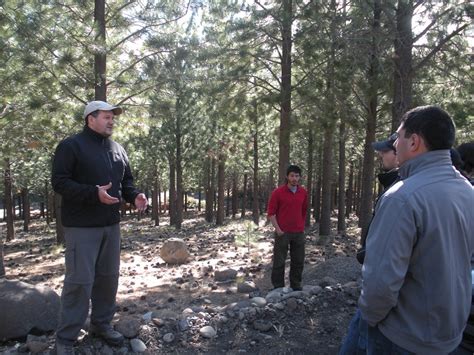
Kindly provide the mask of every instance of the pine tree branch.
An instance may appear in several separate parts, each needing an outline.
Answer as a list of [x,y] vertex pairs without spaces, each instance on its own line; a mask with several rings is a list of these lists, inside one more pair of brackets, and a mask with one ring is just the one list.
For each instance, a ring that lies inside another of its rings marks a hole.
[[413,68],[413,72],[417,71],[429,62],[430,59],[440,51],[442,47],[454,37],[456,36],[469,26],[467,25],[469,24],[464,24],[464,25],[460,27],[447,36],[441,40],[437,46],[436,46]]
[[105,15],[107,16],[107,20],[105,22],[107,25],[111,19],[112,19],[119,13],[124,9],[130,5],[137,2],[136,0],[132,0],[130,1],[125,3],[114,11],[113,13]]
[[449,8],[447,9],[433,18],[433,19],[417,36],[413,38],[413,43],[415,43],[421,38],[436,24],[438,20],[446,14],[452,11],[453,9],[451,8]]
[[163,22],[147,25],[133,32],[121,40],[110,47],[110,51],[114,50],[132,38],[136,36],[140,35],[144,33],[148,30],[152,28],[159,27],[175,22],[184,17],[188,13],[190,5],[190,1],[189,1],[186,7],[186,11],[184,13],[177,17]]
[[172,50],[164,50],[162,51],[156,51],[148,54],[138,59],[131,64],[127,67],[125,68],[115,76],[115,80],[110,81],[106,86],[111,85],[115,83],[119,77],[120,77],[126,72],[129,70],[133,69],[137,64],[148,58],[157,54],[170,52]]
[[116,105],[119,106],[121,105],[128,100],[145,92],[151,89],[155,88],[155,85],[151,85],[141,90],[126,97],[119,101],[120,102]]

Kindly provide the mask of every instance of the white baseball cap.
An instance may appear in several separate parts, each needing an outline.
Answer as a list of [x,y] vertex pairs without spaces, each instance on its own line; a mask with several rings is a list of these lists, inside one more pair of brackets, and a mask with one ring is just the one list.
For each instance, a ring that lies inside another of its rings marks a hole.
[[117,116],[121,114],[122,112],[122,108],[108,104],[107,102],[101,101],[90,101],[86,106],[84,111],[83,118],[85,119],[89,114],[98,110],[107,111],[111,111]]

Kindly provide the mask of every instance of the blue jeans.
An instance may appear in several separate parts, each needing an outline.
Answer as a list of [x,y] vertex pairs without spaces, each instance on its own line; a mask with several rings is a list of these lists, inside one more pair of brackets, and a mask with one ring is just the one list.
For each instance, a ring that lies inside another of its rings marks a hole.
[[380,331],[377,326],[373,327],[368,326],[367,341],[367,355],[415,355],[415,354],[397,345],[391,341],[386,337]]
[[347,334],[343,342],[339,351],[339,355],[361,355],[366,354],[367,344],[367,332],[368,324],[361,316],[360,308],[359,310],[358,308],[350,323]]

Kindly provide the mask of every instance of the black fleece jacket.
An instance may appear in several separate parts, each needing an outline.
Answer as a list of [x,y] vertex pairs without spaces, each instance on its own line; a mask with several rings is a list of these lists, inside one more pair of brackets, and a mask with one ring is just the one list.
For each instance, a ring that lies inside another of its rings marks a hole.
[[119,198],[124,198],[128,203],[133,203],[139,192],[133,185],[133,179],[129,165],[128,158],[125,151],[121,145],[108,138],[104,137],[86,126],[83,131],[64,140],[57,146],[53,162],[52,175],[52,185],[54,190],[62,196],[62,208],[61,213],[63,225],[69,227],[100,227],[115,224],[120,221],[120,204],[106,205],[99,201],[97,185],[102,186],[112,182],[112,186],[108,191],[109,195]]

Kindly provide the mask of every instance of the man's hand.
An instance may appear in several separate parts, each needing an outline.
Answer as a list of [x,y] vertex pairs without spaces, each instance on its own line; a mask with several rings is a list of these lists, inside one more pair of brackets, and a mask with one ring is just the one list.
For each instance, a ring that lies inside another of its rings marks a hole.
[[285,235],[284,234],[284,232],[280,227],[277,221],[276,215],[273,215],[269,217],[270,222],[271,222],[275,229],[275,233],[279,236]]
[[108,205],[116,204],[120,202],[118,198],[110,196],[106,191],[112,187],[112,183],[110,181],[109,184],[101,186],[97,185],[96,185],[98,189],[98,196],[101,203]]
[[145,211],[148,205],[148,201],[144,193],[141,193],[137,195],[134,202],[136,209],[141,212]]

